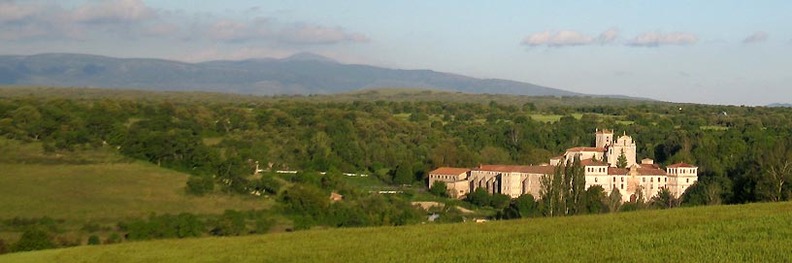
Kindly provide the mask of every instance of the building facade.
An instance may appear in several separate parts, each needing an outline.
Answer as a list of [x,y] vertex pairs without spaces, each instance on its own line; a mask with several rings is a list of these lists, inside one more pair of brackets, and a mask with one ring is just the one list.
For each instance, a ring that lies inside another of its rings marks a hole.
[[[581,160],[584,171],[586,189],[595,185],[601,186],[608,192],[615,190],[620,192],[623,202],[635,199],[639,190],[643,193],[644,198],[648,199],[656,195],[665,187],[676,197],[681,196],[687,188],[697,181],[698,167],[684,163],[671,164],[664,169],[649,159],[644,159],[639,163],[636,158],[636,144],[632,137],[625,134],[615,139],[612,130],[597,130],[595,147],[577,147],[568,149],[563,155],[549,159],[549,164],[524,166],[518,165],[481,165],[475,169],[442,167],[430,172],[428,181],[430,188],[437,180],[446,183],[449,193],[452,197],[461,198],[480,187],[492,194],[504,194],[514,198],[524,194],[530,194],[537,198],[540,196],[542,176],[551,176],[556,168],[577,158]],[[619,158],[626,160],[624,167],[619,167]]]

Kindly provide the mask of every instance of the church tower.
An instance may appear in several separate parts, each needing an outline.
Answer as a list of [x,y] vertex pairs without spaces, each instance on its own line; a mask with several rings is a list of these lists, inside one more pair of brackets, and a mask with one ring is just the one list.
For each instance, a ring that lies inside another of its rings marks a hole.
[[613,140],[613,132],[609,130],[605,129],[603,130],[596,130],[596,148],[605,148],[609,145],[610,145]]
[[626,133],[615,141],[608,147],[606,152],[608,163],[612,168],[617,166],[619,156],[623,153],[625,155],[627,162],[627,168],[637,164],[636,159],[636,144],[631,137],[626,135]]

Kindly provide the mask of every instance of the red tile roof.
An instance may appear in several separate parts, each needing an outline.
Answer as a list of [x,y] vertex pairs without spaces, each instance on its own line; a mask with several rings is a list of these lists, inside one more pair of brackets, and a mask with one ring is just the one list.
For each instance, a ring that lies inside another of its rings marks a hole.
[[[653,176],[658,175],[662,176],[666,175],[666,172],[655,165],[642,165],[637,168],[638,175],[646,175]],[[608,170],[608,175],[628,175],[630,170],[629,168],[620,168],[610,167]]]
[[453,176],[459,175],[463,173],[467,173],[471,169],[463,168],[444,167],[440,167],[440,168],[434,170],[429,173],[429,174],[450,175],[455,175]]
[[573,147],[575,148],[570,148],[565,152],[605,152],[605,149],[603,148],[591,147]]
[[667,168],[695,168],[697,167],[683,162],[682,163],[678,163],[667,166]]
[[608,169],[608,175],[627,175],[629,170],[625,168],[617,168],[611,167],[609,168]]
[[551,174],[554,172],[555,166],[530,166],[508,165],[483,165],[473,170],[483,171],[506,172],[504,173],[511,172],[527,173],[540,174]]
[[581,165],[584,166],[608,166],[608,164],[597,160],[590,159],[586,159],[581,161]]

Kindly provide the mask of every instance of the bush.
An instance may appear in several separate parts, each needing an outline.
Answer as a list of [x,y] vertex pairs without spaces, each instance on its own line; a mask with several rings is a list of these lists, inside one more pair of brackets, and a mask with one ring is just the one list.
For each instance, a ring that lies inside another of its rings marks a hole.
[[213,192],[215,187],[213,179],[209,176],[191,176],[187,182],[187,192],[190,194],[201,196],[205,194]]
[[91,235],[88,239],[87,244],[90,245],[100,245],[101,243],[100,238],[96,235]]
[[117,233],[112,233],[105,241],[104,243],[107,244],[112,244],[121,243],[122,240],[120,235]]
[[282,183],[275,178],[272,174],[264,174],[259,183],[262,190],[263,190],[268,193],[273,195],[278,193],[282,186]]
[[448,197],[447,188],[447,186],[445,182],[439,181],[435,181],[432,185],[429,190],[430,193],[437,196],[444,197]]
[[21,239],[13,246],[13,251],[18,252],[23,251],[27,251],[40,250],[53,248],[56,246],[53,242],[49,233],[39,228],[31,228],[23,232]]
[[10,252],[8,247],[4,240],[2,239],[0,239],[0,254],[5,254],[9,252]]

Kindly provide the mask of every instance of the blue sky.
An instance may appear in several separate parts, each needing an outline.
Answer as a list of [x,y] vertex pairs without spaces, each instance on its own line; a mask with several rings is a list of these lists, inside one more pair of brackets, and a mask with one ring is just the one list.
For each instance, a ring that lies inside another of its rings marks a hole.
[[617,94],[680,102],[747,105],[760,105],[776,102],[792,102],[792,20],[792,1],[300,1],[263,1],[241,0],[210,1],[78,0],[68,1],[0,0],[0,54],[32,54],[50,52],[77,52],[122,57],[148,57],[192,61],[273,57],[284,57],[297,52],[315,52],[346,63],[359,63],[403,69],[429,69],[484,78],[504,78],[589,94]]

